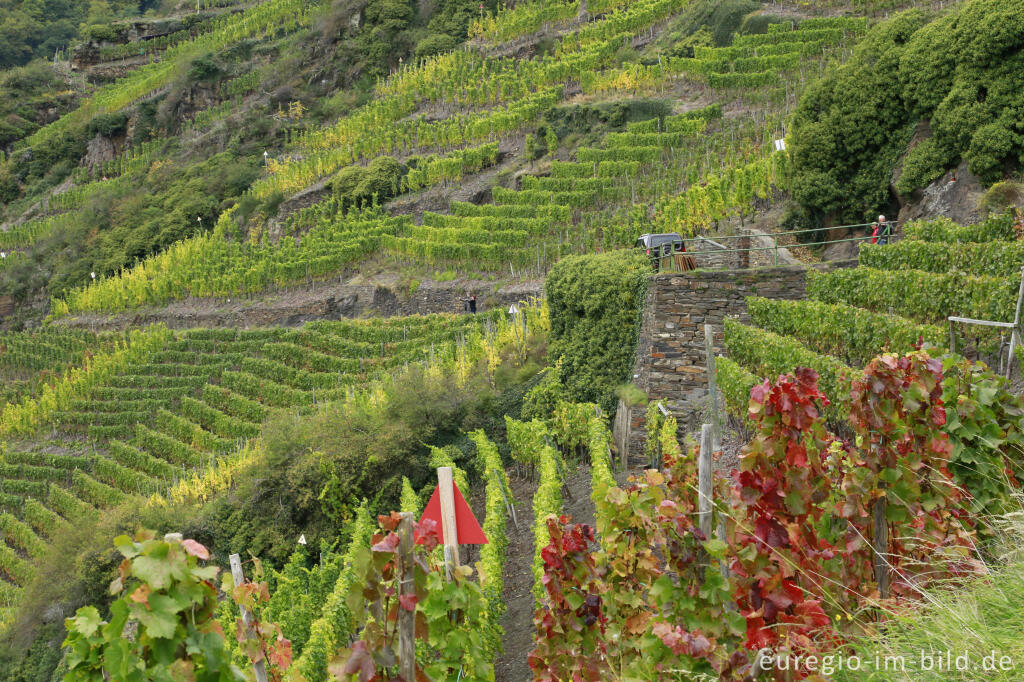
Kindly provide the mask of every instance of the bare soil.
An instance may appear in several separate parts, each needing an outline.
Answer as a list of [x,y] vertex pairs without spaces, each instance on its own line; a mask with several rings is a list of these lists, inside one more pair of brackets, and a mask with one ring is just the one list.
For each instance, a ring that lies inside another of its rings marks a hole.
[[489,304],[507,306],[506,300],[527,299],[541,294],[543,282],[539,280],[522,280],[504,284],[482,280],[462,278],[444,282],[426,281],[420,283],[415,296],[403,290],[397,273],[383,271],[372,276],[355,275],[346,279],[344,275],[334,280],[267,290],[255,294],[221,298],[188,298],[157,306],[146,306],[115,314],[81,313],[55,320],[55,324],[99,330],[118,330],[158,323],[177,329],[200,327],[236,327],[293,326],[320,319],[339,319],[374,315],[387,316],[444,312],[461,312],[461,299],[465,291],[474,291],[484,301],[481,310],[486,310]]
[[[532,499],[538,482],[518,477],[512,474],[511,483],[518,522],[518,529],[509,520],[508,529],[509,543],[506,555],[503,596],[507,609],[502,619],[504,652],[497,660],[495,666],[496,682],[528,682],[533,679],[527,660],[534,641],[534,607],[532,562],[534,556]],[[577,522],[594,525],[594,507],[590,499],[591,475],[589,466],[581,465],[573,472],[569,472],[563,492],[563,512]]]

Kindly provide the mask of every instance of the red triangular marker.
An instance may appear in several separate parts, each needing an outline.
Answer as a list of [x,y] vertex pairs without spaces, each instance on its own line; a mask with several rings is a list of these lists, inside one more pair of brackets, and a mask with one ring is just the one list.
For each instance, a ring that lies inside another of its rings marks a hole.
[[[466,545],[473,544],[488,544],[488,540],[457,485],[452,482],[456,520],[456,528],[458,536],[458,544]],[[420,519],[420,523],[429,518],[434,520],[437,524],[437,531],[443,545],[444,539],[444,533],[442,528],[439,489],[436,487]]]

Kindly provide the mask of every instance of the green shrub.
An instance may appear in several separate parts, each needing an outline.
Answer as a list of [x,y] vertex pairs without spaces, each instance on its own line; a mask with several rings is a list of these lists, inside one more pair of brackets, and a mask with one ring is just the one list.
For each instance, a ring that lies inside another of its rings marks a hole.
[[367,172],[366,168],[357,165],[346,167],[340,170],[332,181],[331,186],[335,195],[341,197],[349,197],[353,196],[356,189],[366,176]]
[[790,148],[795,166],[792,196],[805,210],[853,222],[877,213],[889,205],[889,180],[897,158],[904,150],[916,123],[927,119],[933,136],[917,146],[907,157],[897,190],[905,195],[924,186],[964,158],[970,170],[988,184],[1000,180],[1007,169],[1024,164],[1024,140],[1018,132],[1016,111],[1020,106],[1024,80],[1024,13],[1018,0],[969,0],[929,22],[929,16],[917,10],[903,12],[873,28],[856,48],[851,59],[808,88],[798,106],[793,119]]
[[190,65],[187,77],[192,83],[208,83],[220,78],[223,72],[219,65],[208,54],[194,59]]
[[1003,176],[1003,167],[1009,162],[1017,162],[1017,151],[1022,148],[1015,141],[1017,135],[1008,127],[1016,123],[999,121],[987,124],[976,129],[973,135],[966,155],[969,161],[968,169],[986,183],[994,183]]
[[950,158],[949,150],[941,145],[933,137],[922,141],[909,152],[904,160],[901,174],[895,185],[898,192],[905,195],[927,185],[941,176],[946,166],[950,164],[954,159]]
[[1024,204],[1024,184],[1012,181],[996,182],[986,193],[979,205],[983,209],[990,213],[1002,213],[1010,207]]
[[562,359],[561,378],[571,402],[597,402],[608,413],[614,412],[614,390],[629,379],[634,360],[650,265],[646,257],[637,251],[625,250],[594,255],[569,257],[559,261],[550,272],[545,284],[551,322],[550,357]]
[[82,31],[82,39],[94,42],[116,42],[119,38],[119,34],[115,26],[109,24],[96,24],[85,27]]
[[89,123],[87,127],[87,131],[90,136],[99,135],[109,138],[124,134],[127,128],[128,119],[127,115],[121,112],[97,115]]
[[416,57],[421,58],[428,57],[437,54],[454,50],[457,45],[457,41],[453,36],[445,34],[432,34],[421,40],[417,44],[415,50]]
[[791,21],[779,16],[768,14],[754,13],[746,16],[743,20],[737,32],[742,35],[749,34],[763,34],[768,32],[770,25],[786,23]]

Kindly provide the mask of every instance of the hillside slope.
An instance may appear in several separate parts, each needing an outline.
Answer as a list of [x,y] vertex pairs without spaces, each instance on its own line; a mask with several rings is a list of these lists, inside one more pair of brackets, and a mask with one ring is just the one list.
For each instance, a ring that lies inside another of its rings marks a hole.
[[[423,503],[436,465],[461,469],[467,486],[486,488],[488,532],[505,527],[501,463],[532,472],[543,460],[548,481],[533,498],[536,526],[562,506],[551,471],[595,447],[597,464],[610,453],[604,418],[626,376],[647,259],[626,251],[642,233],[671,231],[720,238],[855,222],[918,200],[938,177],[965,163],[989,194],[978,215],[1018,201],[1017,76],[995,64],[1019,62],[1019,14],[1008,0],[759,3],[752,0],[592,0],[520,3],[270,0],[159,8],[136,18],[128,8],[78,28],[54,62],[35,61],[0,75],[0,300],[5,333],[0,336],[0,622],[8,627],[0,677],[48,680],[58,665],[65,618],[82,604],[109,605],[109,575],[119,560],[108,540],[140,526],[186,533],[210,547],[215,563],[246,550],[265,559],[276,600],[269,612],[284,622],[302,670],[321,681],[331,656],[358,630],[344,607],[355,553],[369,543],[372,515]],[[728,324],[722,384],[734,412],[741,412],[756,376],[788,371],[796,358],[819,369],[825,393],[841,395],[853,371],[884,349],[910,351],[921,339],[942,348],[947,314],[1011,319],[1021,254],[1012,214],[968,228],[926,223],[897,245],[861,248],[861,268],[811,280],[811,300],[788,306],[751,302],[755,325]],[[492,622],[480,632],[500,643],[501,541],[482,560]],[[523,641],[533,596],[523,591],[527,557],[517,557],[515,641]],[[556,300],[553,331],[539,284],[560,261]],[[525,527],[515,536],[516,547],[542,549],[544,528]],[[508,417],[534,419],[530,443],[516,442]],[[957,451],[953,471],[973,486],[963,451]],[[971,339],[972,349],[991,353],[995,338]],[[459,316],[472,293],[482,314]],[[226,598],[217,617],[231,628],[232,607]],[[517,672],[529,652],[508,651]],[[962,26],[987,36],[972,44]],[[299,535],[321,549],[295,548]],[[934,48],[954,38],[949,56]]]

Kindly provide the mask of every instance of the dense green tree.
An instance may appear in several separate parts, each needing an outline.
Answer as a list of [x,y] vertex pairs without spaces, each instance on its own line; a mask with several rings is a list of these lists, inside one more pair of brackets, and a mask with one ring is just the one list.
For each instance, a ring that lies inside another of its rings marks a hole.
[[795,171],[791,187],[795,201],[810,212],[838,215],[840,220],[859,221],[889,203],[888,183],[892,169],[908,138],[912,125],[900,97],[899,64],[908,40],[927,20],[922,12],[907,12],[874,28],[858,46],[850,60],[810,87],[802,98],[794,115],[790,148]]
[[896,162],[906,150],[913,128],[923,120],[922,138],[907,154],[895,189],[904,195],[923,187],[964,158],[970,171],[987,183],[999,182],[1007,172],[1024,164],[1024,7],[1017,0],[970,0],[932,20],[920,11],[904,12],[872,29],[850,59],[806,90],[794,115],[790,148],[794,166],[792,197],[809,217],[856,221],[872,216],[891,203],[889,184]]
[[414,37],[412,32],[414,15],[413,4],[408,0],[370,0],[364,11],[364,20],[366,24],[357,41],[366,62],[366,74],[372,76],[382,76],[398,66],[398,59],[411,53]]

